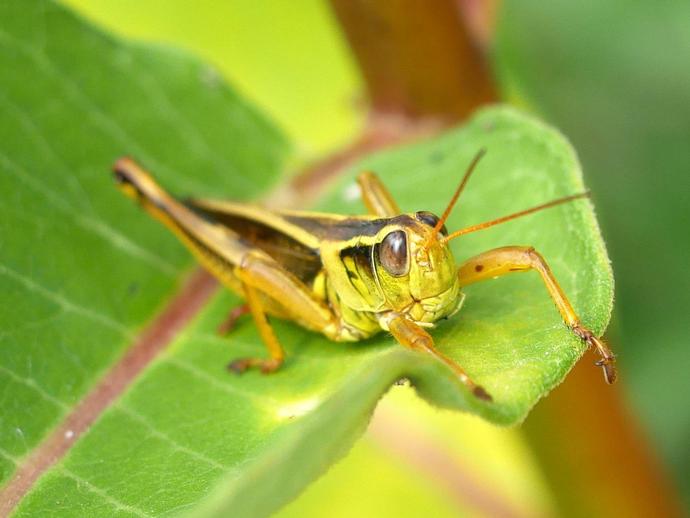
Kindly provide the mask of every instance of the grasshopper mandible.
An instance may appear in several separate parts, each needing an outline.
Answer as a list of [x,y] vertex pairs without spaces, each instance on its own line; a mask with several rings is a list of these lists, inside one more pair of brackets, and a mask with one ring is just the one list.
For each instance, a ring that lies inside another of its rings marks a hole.
[[426,330],[439,320],[451,316],[459,310],[464,298],[462,288],[470,284],[515,272],[537,270],[566,325],[602,357],[596,364],[602,367],[608,383],[616,379],[615,358],[607,345],[583,326],[545,260],[534,248],[527,246],[507,246],[482,253],[456,266],[448,242],[456,237],[588,195],[584,193],[569,196],[448,234],[444,224],[485,150],[481,150],[473,159],[441,218],[429,212],[403,213],[389,192],[375,174],[368,172],[359,176],[358,181],[369,215],[352,216],[296,211],[273,211],[246,204],[212,200],[179,201],[163,190],[145,171],[129,158],[122,158],[114,165],[114,173],[121,190],[139,202],[147,212],[171,229],[205,267],[227,287],[244,297],[246,304],[232,312],[227,329],[240,313],[250,312],[270,355],[269,359],[245,358],[233,361],[228,367],[238,373],[255,366],[267,373],[277,370],[284,360],[284,352],[267,319],[267,314],[294,321],[335,341],[360,341],[382,331],[389,331],[402,346],[431,355],[450,367],[466,387],[478,398],[492,400],[486,390],[474,382],[457,363],[436,349],[432,338]]

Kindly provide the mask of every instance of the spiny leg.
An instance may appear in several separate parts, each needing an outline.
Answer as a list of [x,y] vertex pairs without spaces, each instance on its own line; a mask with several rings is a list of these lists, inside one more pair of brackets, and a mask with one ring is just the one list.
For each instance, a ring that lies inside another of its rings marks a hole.
[[573,332],[590,346],[593,346],[602,358],[595,365],[602,367],[607,383],[613,383],[617,376],[615,364],[615,357],[607,345],[596,337],[590,330],[582,326],[580,320],[543,257],[533,247],[517,246],[509,246],[491,250],[478,255],[461,264],[458,272],[460,285],[463,286],[515,272],[522,272],[532,270],[538,271],[550,295],[557,307],[564,321]]
[[492,397],[488,394],[484,388],[472,381],[465,371],[454,361],[436,349],[432,338],[428,333],[415,323],[401,315],[392,318],[387,322],[389,330],[399,343],[404,346],[413,350],[428,353],[442,361],[447,365],[455,372],[462,383],[477,397],[484,400],[491,401]]
[[251,367],[259,367],[263,373],[269,373],[274,371],[279,368],[284,359],[284,352],[271,327],[262,306],[259,294],[256,289],[251,286],[244,284],[243,286],[248,306],[262,339],[268,350],[271,357],[270,359],[250,358],[244,358],[235,360],[230,363],[228,368],[238,373],[240,373]]
[[376,174],[372,172],[365,172],[360,174],[357,180],[360,187],[363,201],[365,205],[371,214],[382,217],[391,217],[401,214],[400,209],[392,196]]
[[225,335],[229,333],[235,326],[238,320],[245,314],[250,313],[250,307],[246,304],[242,304],[233,308],[229,313],[224,321],[219,325],[217,329],[217,333],[221,335]]
[[312,295],[306,286],[272,259],[261,252],[253,251],[246,254],[234,272],[242,284],[247,304],[263,340],[270,354],[271,359],[244,358],[233,361],[228,367],[235,372],[242,372],[250,367],[257,366],[265,373],[273,372],[280,367],[284,358],[284,352],[267,319],[262,302],[262,296],[267,296],[284,308],[286,312],[302,323],[327,335],[334,335],[337,331],[337,325],[330,309]]
[[253,251],[244,256],[239,267],[235,268],[235,274],[246,286],[250,286],[278,303],[292,319],[298,321],[306,327],[319,331],[330,337],[337,334],[338,326],[335,316],[329,307],[324,303],[316,298],[309,288],[294,275],[287,271],[274,260],[261,252]]

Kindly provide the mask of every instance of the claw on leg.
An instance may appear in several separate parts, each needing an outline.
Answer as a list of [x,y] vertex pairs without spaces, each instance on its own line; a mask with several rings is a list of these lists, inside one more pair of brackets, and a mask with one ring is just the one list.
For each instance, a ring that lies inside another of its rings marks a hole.
[[579,323],[572,326],[573,332],[580,338],[587,343],[588,346],[596,349],[596,352],[602,357],[594,364],[602,368],[605,379],[607,383],[611,384],[615,382],[617,377],[617,371],[615,363],[615,356],[606,344],[600,340],[589,330],[583,327]]
[[274,372],[279,368],[283,360],[275,358],[266,359],[256,358],[241,358],[233,361],[227,366],[228,370],[240,375],[250,368],[259,368],[263,374],[268,374]]
[[240,374],[250,368],[255,367],[259,368],[263,374],[267,374],[273,372],[279,368],[283,362],[284,356],[284,352],[273,331],[267,319],[263,309],[259,295],[256,289],[249,285],[243,284],[247,303],[243,306],[236,308],[231,312],[230,317],[236,319],[235,313],[251,312],[260,335],[269,352],[271,357],[267,359],[263,358],[243,358],[232,361],[228,366],[228,370]]
[[474,389],[473,390],[473,394],[480,399],[490,402],[494,400],[493,399],[492,397],[483,387],[479,385],[475,385]]

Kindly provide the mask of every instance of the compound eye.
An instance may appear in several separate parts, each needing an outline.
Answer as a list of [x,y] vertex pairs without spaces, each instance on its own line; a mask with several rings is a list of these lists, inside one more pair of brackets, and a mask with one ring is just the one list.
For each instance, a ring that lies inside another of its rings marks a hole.
[[388,234],[381,243],[379,250],[379,258],[382,265],[388,273],[395,277],[399,277],[404,275],[408,272],[409,268],[406,235],[404,231],[398,230]]
[[[426,211],[421,211],[416,213],[416,218],[423,223],[433,228],[435,227],[439,220],[438,216],[430,212]],[[443,225],[440,231],[441,235],[447,236],[448,234],[447,229],[445,225]]]

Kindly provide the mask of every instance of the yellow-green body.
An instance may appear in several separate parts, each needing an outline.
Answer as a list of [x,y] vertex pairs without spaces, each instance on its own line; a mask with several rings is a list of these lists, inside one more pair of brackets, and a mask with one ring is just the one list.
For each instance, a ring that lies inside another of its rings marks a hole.
[[238,373],[255,366],[267,373],[275,371],[283,362],[284,352],[266,317],[266,313],[292,320],[335,341],[359,341],[384,330],[390,332],[402,346],[431,355],[449,366],[465,386],[481,399],[490,400],[489,394],[472,380],[457,363],[436,349],[432,337],[423,329],[459,311],[464,298],[461,287],[514,272],[537,270],[562,317],[575,334],[597,349],[602,358],[599,362],[609,383],[615,379],[614,357],[609,348],[582,325],[543,257],[530,247],[509,246],[487,251],[457,266],[447,243],[453,237],[580,197],[575,195],[448,235],[443,224],[482,152],[472,163],[443,216],[439,218],[428,212],[402,213],[388,191],[372,172],[359,177],[363,200],[371,215],[351,216],[295,211],[272,211],[253,205],[211,200],[193,200],[183,203],[169,195],[144,171],[126,157],[115,164],[115,175],[122,191],[139,202],[153,216],[172,230],[206,268],[224,284],[246,299],[246,311],[251,313],[271,358],[244,358],[233,361],[229,367]]
[[[264,250],[278,262],[295,271],[289,260],[297,253],[302,261],[319,263],[316,272],[297,271],[297,276],[308,285],[314,296],[329,306],[339,322],[335,331],[316,329],[336,341],[359,341],[387,329],[385,315],[391,311],[406,314],[412,321],[429,328],[438,320],[449,316],[458,310],[462,301],[454,258],[448,246],[423,249],[422,244],[432,227],[420,221],[415,214],[403,214],[388,218],[372,216],[350,216],[298,211],[270,211],[258,206],[214,200],[193,200],[190,205],[213,220],[229,225],[240,234],[249,228],[249,221],[256,222],[282,236],[287,236],[304,248],[290,247],[284,242],[277,248],[273,240]],[[414,254],[408,273],[399,277],[392,277],[381,264],[377,256],[377,247],[388,234],[398,230],[407,232],[409,250]],[[264,304],[270,314],[296,320],[305,327],[311,328],[310,324],[293,317],[289,309],[276,304],[269,296]],[[231,271],[217,273],[235,291],[242,294],[240,283]]]

